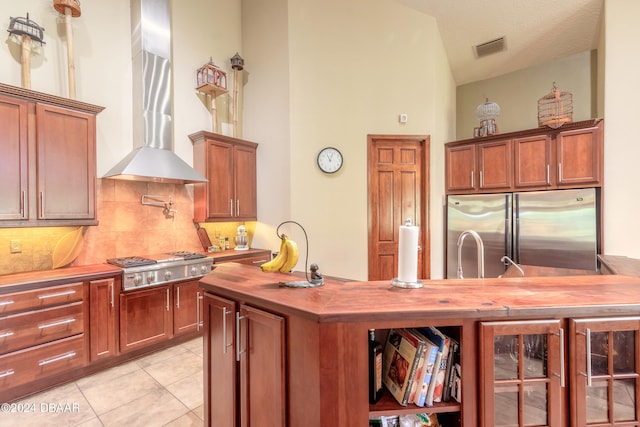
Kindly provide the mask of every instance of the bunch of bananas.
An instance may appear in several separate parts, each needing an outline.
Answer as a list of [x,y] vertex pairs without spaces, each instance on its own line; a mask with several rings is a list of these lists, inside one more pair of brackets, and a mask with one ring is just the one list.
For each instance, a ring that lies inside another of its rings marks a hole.
[[297,244],[292,240],[288,238],[285,234],[281,234],[281,244],[279,252],[276,257],[260,266],[263,272],[274,272],[278,271],[283,272],[289,272],[296,266],[299,256],[299,252]]

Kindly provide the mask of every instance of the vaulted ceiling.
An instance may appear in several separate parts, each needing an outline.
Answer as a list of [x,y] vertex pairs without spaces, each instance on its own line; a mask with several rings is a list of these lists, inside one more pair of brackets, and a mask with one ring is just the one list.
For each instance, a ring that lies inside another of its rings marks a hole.
[[[603,0],[396,0],[401,3],[436,18],[456,84],[460,85],[490,78],[557,59],[597,48],[603,11]],[[501,37],[505,39],[504,50],[481,57],[476,56],[475,46]]]

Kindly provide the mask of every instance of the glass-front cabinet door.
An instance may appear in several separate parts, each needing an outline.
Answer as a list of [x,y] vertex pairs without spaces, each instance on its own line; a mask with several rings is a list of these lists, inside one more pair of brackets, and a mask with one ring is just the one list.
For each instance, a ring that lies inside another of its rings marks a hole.
[[573,396],[571,404],[571,417],[573,426],[640,426],[640,418],[638,396],[640,391],[639,370],[640,317],[627,317],[623,318],[609,318],[572,320],[570,323],[571,371],[571,388]]
[[481,425],[486,427],[561,426],[566,418],[562,410],[565,406],[566,393],[564,393],[565,379],[564,369],[565,363],[564,331],[560,320],[526,321],[480,322],[480,407]]

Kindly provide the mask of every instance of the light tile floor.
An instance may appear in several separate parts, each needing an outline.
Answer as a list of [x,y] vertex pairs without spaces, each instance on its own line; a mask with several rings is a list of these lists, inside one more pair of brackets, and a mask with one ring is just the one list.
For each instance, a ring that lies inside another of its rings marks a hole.
[[0,411],[0,426],[41,427],[53,426],[110,427],[122,426],[161,427],[203,426],[203,350],[202,337],[143,357],[30,397],[15,404],[15,412]]

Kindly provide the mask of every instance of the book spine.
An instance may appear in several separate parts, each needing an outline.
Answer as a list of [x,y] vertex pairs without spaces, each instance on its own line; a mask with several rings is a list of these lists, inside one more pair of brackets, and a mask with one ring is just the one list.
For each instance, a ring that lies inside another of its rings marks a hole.
[[427,393],[425,401],[425,406],[433,406],[433,402],[434,394],[436,386],[437,378],[438,367],[442,358],[443,352],[438,350],[434,365],[433,372]]
[[433,402],[442,402],[442,397],[445,379],[448,361],[450,349],[450,337],[445,337],[444,343],[444,347],[442,357],[440,362],[438,371],[436,379],[436,384],[434,392]]
[[445,374],[445,380],[443,388],[443,392],[442,401],[449,401],[451,398],[452,374],[453,368],[456,362],[457,358],[457,354],[459,350],[459,343],[452,339],[450,345],[449,355],[447,363],[447,368]]
[[407,379],[405,392],[401,403],[404,407],[408,404],[409,398],[411,391],[411,387],[416,374],[417,369],[420,361],[420,357],[424,350],[424,342],[420,341],[417,344],[417,348],[415,356],[412,363],[409,375]]
[[425,406],[426,398],[429,386],[433,373],[438,350],[438,347],[434,345],[431,345],[429,351],[428,349],[429,354],[427,360],[425,368],[425,374],[421,386],[420,393],[416,402],[415,403],[416,405],[421,407]]

